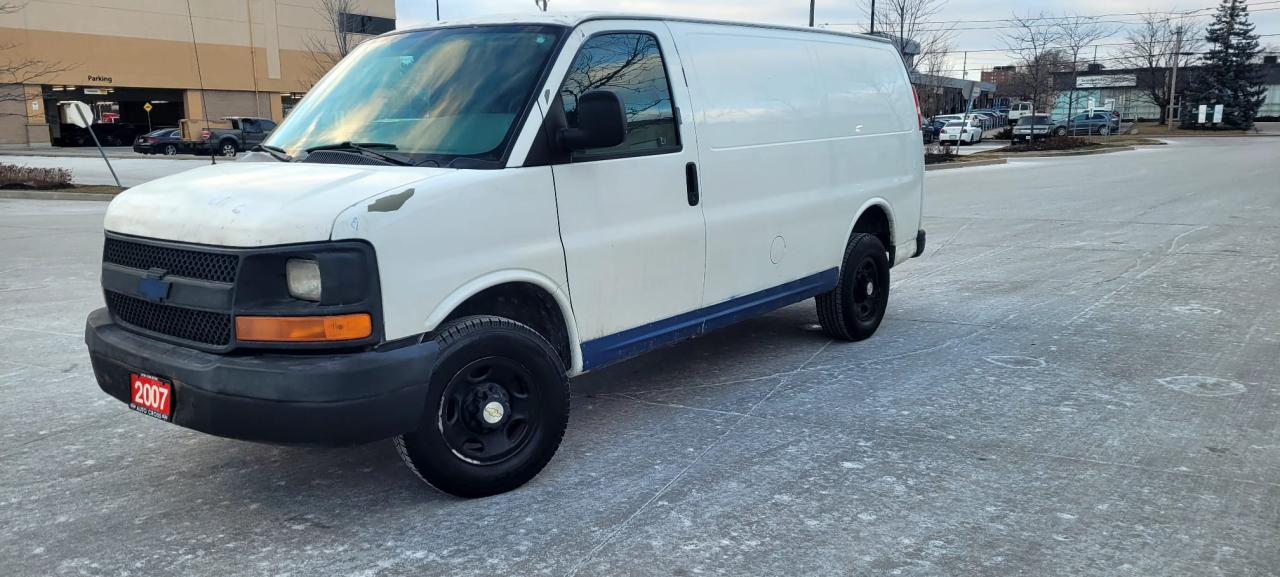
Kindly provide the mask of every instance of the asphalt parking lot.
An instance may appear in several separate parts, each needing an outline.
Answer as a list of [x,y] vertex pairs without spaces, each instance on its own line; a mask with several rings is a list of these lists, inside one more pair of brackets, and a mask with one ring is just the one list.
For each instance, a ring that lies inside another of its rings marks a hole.
[[81,339],[83,318],[102,303],[97,281],[104,202],[0,201],[0,568],[3,575],[374,576],[472,575],[687,576],[899,575],[1262,576],[1280,572],[1280,184],[1280,138],[1202,138],[1110,155],[1037,160],[929,173],[926,219],[930,245],[925,256],[895,269],[890,311],[877,337],[859,344],[831,343],[818,332],[811,301],[577,380],[570,429],[552,464],[526,488],[490,499],[465,501],[433,493],[402,466],[390,442],[346,449],[281,448],[217,439],[134,414],[96,388]]

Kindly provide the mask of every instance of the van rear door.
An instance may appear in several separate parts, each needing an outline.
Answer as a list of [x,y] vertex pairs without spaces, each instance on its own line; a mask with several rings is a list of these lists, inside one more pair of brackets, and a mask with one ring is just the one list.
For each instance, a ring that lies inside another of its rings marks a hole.
[[624,101],[628,130],[625,142],[617,147],[574,152],[570,163],[557,165],[553,169],[572,302],[582,345],[584,368],[590,369],[637,354],[695,331],[698,324],[676,316],[696,310],[702,305],[705,256],[705,225],[697,185],[697,147],[693,121],[681,122],[679,117],[688,99],[683,73],[665,24],[657,21],[590,21],[576,28],[561,57],[573,59],[566,69],[562,60],[552,72],[553,84],[561,78],[559,101],[570,127],[575,126],[577,98],[588,91],[611,90]]

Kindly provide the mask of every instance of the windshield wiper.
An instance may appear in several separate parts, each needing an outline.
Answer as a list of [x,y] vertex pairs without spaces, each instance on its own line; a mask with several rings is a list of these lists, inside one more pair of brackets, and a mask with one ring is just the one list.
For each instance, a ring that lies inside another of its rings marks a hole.
[[348,141],[339,143],[314,146],[306,149],[305,152],[310,153],[323,150],[352,150],[396,165],[405,166],[414,166],[414,164],[406,160],[381,153],[373,149],[378,148],[392,150],[398,149],[396,145],[388,143],[355,143]]
[[261,151],[267,153],[277,160],[283,162],[292,162],[293,158],[289,155],[285,149],[271,145],[259,144],[253,147],[250,151]]

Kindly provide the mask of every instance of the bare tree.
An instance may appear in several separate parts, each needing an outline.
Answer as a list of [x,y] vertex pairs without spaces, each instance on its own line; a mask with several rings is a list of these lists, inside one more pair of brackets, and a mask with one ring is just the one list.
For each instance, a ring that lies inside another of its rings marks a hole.
[[[27,58],[15,58],[9,56],[18,45],[12,42],[0,41],[0,116],[26,116],[26,96],[23,85],[32,84],[40,84],[49,77],[71,69],[59,63]],[[0,2],[0,15],[12,14],[21,10],[25,6],[12,2]],[[16,108],[13,103],[19,104]]]
[[917,61],[917,67],[920,74],[916,76],[922,89],[918,93],[922,114],[928,118],[944,112],[942,95],[944,91],[944,85],[942,80],[946,71],[949,54],[949,50],[934,50],[927,53]]
[[545,12],[548,10],[548,0],[534,0],[535,5],[538,7],[540,11]]
[[1062,54],[1059,50],[1060,34],[1058,27],[1043,24],[1048,17],[1042,11],[1039,15],[1013,16],[1009,22],[1009,27],[1000,33],[1007,51],[1014,57],[1017,70],[1012,79],[1013,90],[1029,99],[1035,109],[1048,112],[1055,97],[1054,75],[1066,68]]
[[[871,14],[878,32],[892,41],[910,70],[920,72],[921,62],[933,59],[933,54],[949,52],[956,33],[954,25],[939,23],[936,17],[946,6],[946,0],[876,0],[875,13]],[[871,13],[870,3],[864,0],[863,9]]]
[[1086,48],[1095,44],[1102,40],[1115,34],[1116,28],[1100,23],[1097,17],[1084,17],[1076,15],[1061,18],[1056,21],[1055,26],[1057,30],[1060,51],[1066,59],[1070,59],[1071,83],[1068,99],[1068,118],[1074,115],[1076,101],[1075,92],[1078,82],[1081,54]]
[[[1169,70],[1176,61],[1180,68],[1194,64],[1203,45],[1203,39],[1197,27],[1187,21],[1175,20],[1164,14],[1147,13],[1142,15],[1139,24],[1129,29],[1126,35],[1126,44],[1117,50],[1116,61],[1121,67],[1133,70],[1143,99],[1159,109],[1159,120],[1166,123],[1172,90]],[[1182,48],[1177,47],[1178,27],[1182,28]]]
[[311,35],[304,39],[305,49],[312,62],[312,66],[310,83],[314,84],[327,72],[364,40],[367,36],[352,31],[349,20],[350,15],[360,14],[360,0],[319,0],[316,10],[324,21],[324,32],[319,35]]

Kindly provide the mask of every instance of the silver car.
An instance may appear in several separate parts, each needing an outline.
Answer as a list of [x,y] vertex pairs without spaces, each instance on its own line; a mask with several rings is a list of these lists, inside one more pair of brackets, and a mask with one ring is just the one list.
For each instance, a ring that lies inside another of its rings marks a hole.
[[1047,115],[1030,115],[1019,118],[1013,129],[1013,142],[1019,142],[1034,139],[1045,138],[1049,136],[1066,136],[1068,132],[1067,128],[1062,122],[1054,120]]

